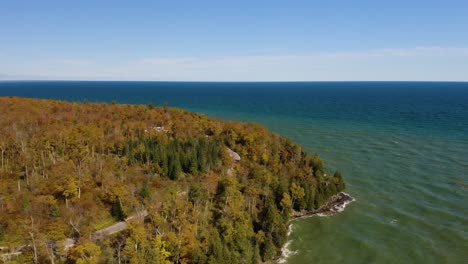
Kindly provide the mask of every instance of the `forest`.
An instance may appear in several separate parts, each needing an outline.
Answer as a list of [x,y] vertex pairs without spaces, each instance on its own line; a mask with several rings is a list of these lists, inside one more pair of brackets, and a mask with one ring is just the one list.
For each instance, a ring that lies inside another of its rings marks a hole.
[[[286,137],[271,132],[259,124],[229,121],[225,121],[180,109],[165,106],[78,102],[10,97],[0,97],[0,263],[217,263],[257,263],[270,262],[279,256],[281,248],[286,241],[288,224],[294,211],[317,209],[346,187],[339,172],[326,174],[324,162],[318,155],[309,153]],[[120,232],[104,236],[95,236],[97,231],[126,219],[126,228]],[[144,217],[133,217],[144,211]],[[74,245],[66,245],[71,240]]]

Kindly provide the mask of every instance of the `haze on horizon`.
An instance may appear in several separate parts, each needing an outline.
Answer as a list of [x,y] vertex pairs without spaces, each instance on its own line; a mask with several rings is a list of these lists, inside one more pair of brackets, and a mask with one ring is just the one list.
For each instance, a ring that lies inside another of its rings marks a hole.
[[468,81],[468,1],[402,1],[263,1],[138,1],[138,3],[126,1],[16,1],[2,1],[0,12],[0,80],[150,80],[173,81],[383,81]]

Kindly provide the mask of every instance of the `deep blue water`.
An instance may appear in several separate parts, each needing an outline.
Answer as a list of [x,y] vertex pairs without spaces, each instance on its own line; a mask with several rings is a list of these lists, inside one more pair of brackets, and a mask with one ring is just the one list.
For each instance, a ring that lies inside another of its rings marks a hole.
[[74,101],[115,101],[125,103],[153,103],[157,105],[167,105],[187,108],[202,112],[219,114],[228,113],[236,116],[253,111],[258,115],[280,115],[297,118],[310,118],[330,121],[367,123],[373,125],[397,126],[424,131],[428,128],[444,133],[448,130],[455,133],[467,132],[468,126],[467,117],[468,83],[401,82],[329,82],[263,83],[219,83],[189,82],[97,82],[89,81],[61,82],[26,82],[0,82],[0,95],[11,95],[42,98],[53,98]]
[[344,212],[333,217],[315,217],[294,222],[289,249],[296,252],[287,259],[290,263],[464,263],[468,255],[468,83],[430,82],[326,82],[266,83],[114,82],[0,82],[0,95],[9,95],[77,101],[115,101],[121,103],[149,103],[180,107],[226,119],[258,122],[279,133],[287,135],[310,151],[320,153],[330,171],[340,169],[345,176],[349,193],[357,199]]

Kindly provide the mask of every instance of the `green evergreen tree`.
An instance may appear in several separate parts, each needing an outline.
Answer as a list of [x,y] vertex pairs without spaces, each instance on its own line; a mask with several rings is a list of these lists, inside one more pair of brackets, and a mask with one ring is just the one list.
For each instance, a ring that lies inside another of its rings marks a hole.
[[264,262],[269,261],[273,259],[276,255],[276,248],[272,240],[271,234],[270,236],[269,234],[266,238],[262,248],[261,254],[262,252],[262,258]]
[[146,180],[143,184],[141,189],[139,193],[140,198],[143,199],[148,198],[150,195],[149,186],[148,188],[148,183]]
[[334,174],[334,178],[336,179],[337,183],[336,185],[337,189],[338,192],[343,191],[345,188],[345,184],[343,178],[341,174],[341,172],[337,171]]
[[0,240],[1,242],[4,238],[5,234],[5,229],[4,225],[0,223]]
[[49,214],[49,218],[55,218],[59,216],[60,216],[60,214],[59,207],[55,204],[54,204],[50,207]]
[[181,175],[182,171],[182,169],[179,158],[176,153],[171,153],[169,157],[169,165],[168,163],[169,171],[169,178],[173,180],[178,180]]
[[253,245],[253,250],[251,262],[252,264],[256,264],[261,262],[260,249],[257,242],[254,242]]
[[113,205],[112,203],[111,214],[116,220],[121,221],[125,220],[125,215],[121,201],[121,199],[117,196],[116,196]]
[[266,199],[264,211],[263,215],[264,215],[262,222],[263,228],[262,228],[266,233],[270,233],[274,231],[274,230],[281,218],[281,216],[271,196],[268,196]]
[[208,254],[208,263],[213,264],[219,264],[226,263],[225,260],[224,256],[223,247],[224,247],[217,230],[213,230],[210,235],[209,240],[209,250],[207,256]]

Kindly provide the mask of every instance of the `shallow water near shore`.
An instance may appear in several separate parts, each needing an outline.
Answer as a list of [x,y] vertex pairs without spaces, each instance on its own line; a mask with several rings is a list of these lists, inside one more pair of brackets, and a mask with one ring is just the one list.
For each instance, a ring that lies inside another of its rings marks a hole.
[[463,263],[468,257],[468,118],[468,83],[345,82],[335,83],[173,83],[143,82],[0,82],[0,95],[11,95],[79,101],[115,101],[123,103],[150,103],[180,107],[225,119],[257,122],[302,144],[306,150],[317,153],[325,160],[330,174],[336,169],[341,171],[347,184],[347,192],[356,199],[342,212],[331,217],[312,217],[294,221],[288,248],[293,253],[286,259],[286,263]]

